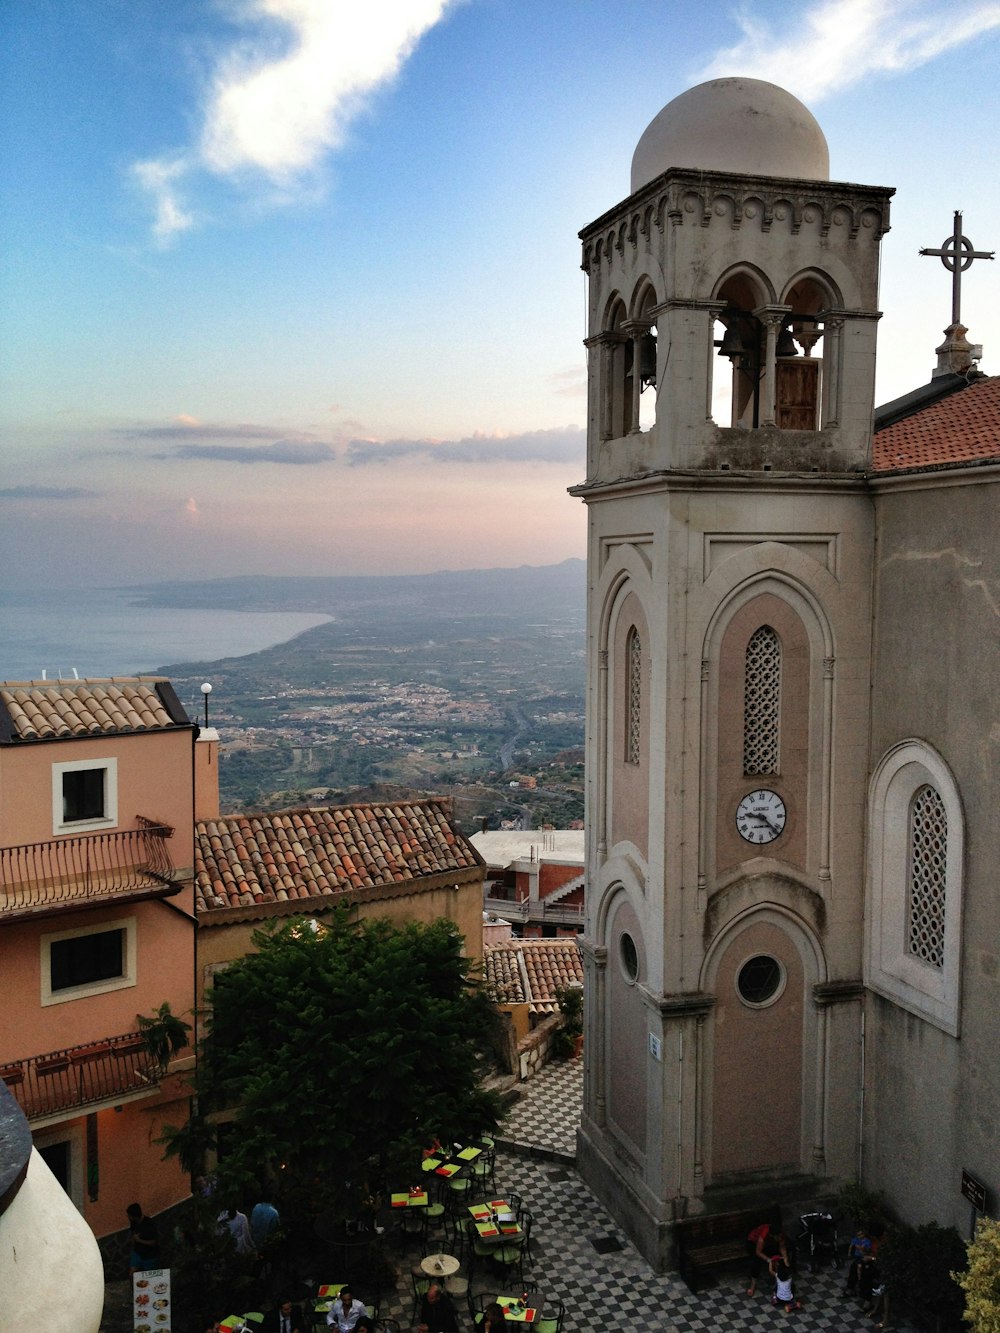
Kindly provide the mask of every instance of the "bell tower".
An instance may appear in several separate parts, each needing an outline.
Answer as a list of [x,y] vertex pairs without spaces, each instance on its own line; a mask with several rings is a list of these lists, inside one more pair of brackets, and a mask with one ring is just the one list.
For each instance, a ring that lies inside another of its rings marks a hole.
[[720,79],[689,90],[663,108],[638,141],[629,196],[580,233],[589,288],[588,478],[573,490],[589,510],[587,909],[587,1065],[578,1161],[585,1176],[653,1264],[668,1263],[676,1217],[755,1203],[754,1192],[807,1189],[853,1170],[859,1079],[863,841],[867,730],[872,523],[865,478],[871,449],[880,239],[888,229],[891,190],[830,181],[827,143],[812,113],[788,92],[756,79]]

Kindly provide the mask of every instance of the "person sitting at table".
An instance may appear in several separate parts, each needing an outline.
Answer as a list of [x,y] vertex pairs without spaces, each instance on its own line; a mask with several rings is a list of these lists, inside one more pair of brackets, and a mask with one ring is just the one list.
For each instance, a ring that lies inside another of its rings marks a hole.
[[265,1317],[263,1325],[264,1333],[307,1333],[307,1322],[300,1307],[294,1305],[289,1297],[284,1296],[279,1301],[275,1310]]
[[331,1326],[336,1325],[340,1333],[352,1333],[361,1318],[369,1318],[369,1312],[362,1302],[354,1299],[349,1286],[344,1286],[327,1315],[327,1324]]
[[419,1318],[419,1333],[458,1333],[457,1317],[449,1295],[436,1281],[432,1281],[422,1299]]
[[479,1333],[506,1333],[510,1326],[506,1319],[503,1307],[496,1302],[490,1302],[484,1309],[482,1315],[476,1317]]

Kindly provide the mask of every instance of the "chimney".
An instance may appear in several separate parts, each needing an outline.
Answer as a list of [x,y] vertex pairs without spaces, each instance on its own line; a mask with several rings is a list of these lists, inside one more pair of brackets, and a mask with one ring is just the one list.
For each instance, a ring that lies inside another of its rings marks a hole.
[[220,813],[218,764],[219,758],[219,735],[216,729],[211,727],[202,727],[195,743],[194,766],[194,816],[196,821],[217,819]]
[[932,378],[947,374],[956,374],[965,375],[976,369],[976,362],[982,357],[982,347],[968,343],[966,336],[968,329],[960,323],[954,323],[944,330],[945,340],[936,350],[938,360],[936,368],[932,372]]

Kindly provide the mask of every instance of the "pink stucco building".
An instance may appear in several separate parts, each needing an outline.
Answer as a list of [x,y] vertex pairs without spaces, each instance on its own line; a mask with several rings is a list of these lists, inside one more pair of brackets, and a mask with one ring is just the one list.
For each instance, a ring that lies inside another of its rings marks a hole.
[[181,1124],[187,1117],[187,1087],[182,1075],[194,1060],[189,1048],[164,1072],[143,1048],[136,1016],[151,1016],[167,1001],[173,1014],[190,1022],[194,1001],[193,829],[195,769],[209,757],[167,680],[147,678],[0,684],[0,940],[5,994],[0,1016],[0,1076],[23,1108],[35,1147],[99,1238],[125,1226],[125,1206],[136,1199],[153,1215],[186,1197],[189,1183],[174,1160],[164,1162],[158,1140],[166,1123]]

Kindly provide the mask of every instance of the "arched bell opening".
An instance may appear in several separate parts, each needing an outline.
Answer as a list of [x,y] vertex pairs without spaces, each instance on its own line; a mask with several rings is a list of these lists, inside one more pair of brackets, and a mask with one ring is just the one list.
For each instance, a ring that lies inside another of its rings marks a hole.
[[[714,320],[713,339],[719,358],[713,378],[712,409],[714,419],[718,424],[753,429],[761,424],[761,388],[765,367],[767,342],[764,324],[755,312],[764,306],[768,296],[749,273],[738,272],[726,279],[719,288],[716,299],[726,304]],[[727,375],[724,369],[726,359],[732,368]]]
[[625,305],[620,297],[615,297],[609,306],[603,330],[604,387],[602,409],[602,438],[613,439],[628,433],[631,428],[632,404],[632,391],[631,382],[632,358],[631,341],[626,333],[627,313]]
[[779,428],[789,430],[818,430],[822,423],[822,405],[825,388],[825,351],[824,324],[821,312],[835,304],[828,286],[809,274],[796,280],[784,296],[782,304],[787,308],[775,341],[775,423]]
[[648,430],[654,425],[656,413],[657,357],[657,333],[653,311],[657,303],[656,295],[652,287],[646,283],[638,294],[630,326],[632,347],[631,366],[631,384],[633,395],[633,428],[643,431]]

